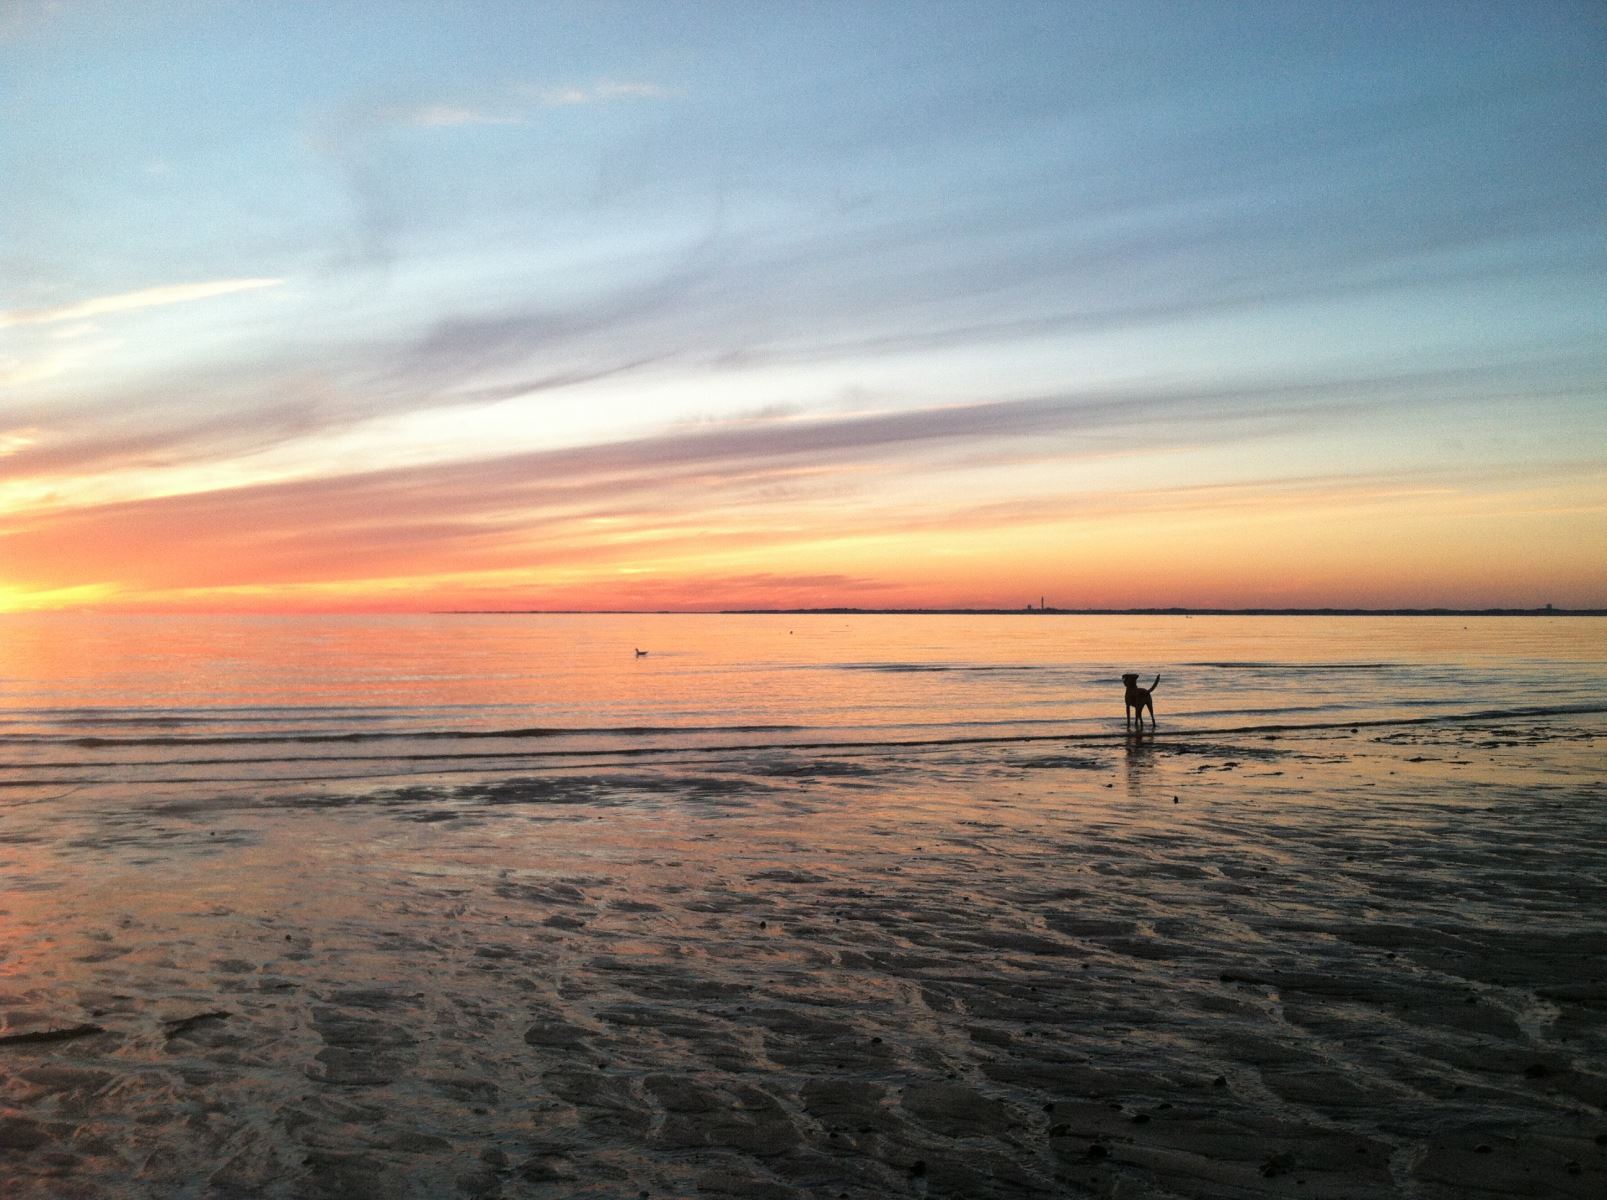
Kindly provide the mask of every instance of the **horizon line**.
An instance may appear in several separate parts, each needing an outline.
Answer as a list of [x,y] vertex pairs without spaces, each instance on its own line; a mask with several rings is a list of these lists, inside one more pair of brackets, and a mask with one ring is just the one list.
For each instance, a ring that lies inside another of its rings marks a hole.
[[735,615],[940,615],[1078,616],[1099,615],[1262,616],[1445,616],[1468,617],[1533,616],[1607,617],[1607,608],[1565,609],[1547,605],[1527,608],[1498,607],[1476,608],[1431,607],[1362,608],[1333,606],[1286,608],[1262,607],[1139,607],[1069,608],[1027,606],[1020,608],[973,607],[923,607],[885,608],[842,606],[763,608],[700,609],[643,608],[639,609],[453,609],[429,610],[430,615],[679,615],[702,616]]

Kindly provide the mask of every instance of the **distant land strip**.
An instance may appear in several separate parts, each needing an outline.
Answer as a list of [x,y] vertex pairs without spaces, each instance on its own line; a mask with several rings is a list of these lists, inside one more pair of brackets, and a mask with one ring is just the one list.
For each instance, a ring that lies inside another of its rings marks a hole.
[[1607,609],[1513,608],[1306,608],[1066,608],[1029,606],[1020,608],[874,608],[852,607],[780,608],[747,608],[712,610],[646,609],[471,609],[438,610],[438,615],[831,615],[1089,616],[1094,615],[1140,616],[1340,616],[1375,617],[1607,617]]

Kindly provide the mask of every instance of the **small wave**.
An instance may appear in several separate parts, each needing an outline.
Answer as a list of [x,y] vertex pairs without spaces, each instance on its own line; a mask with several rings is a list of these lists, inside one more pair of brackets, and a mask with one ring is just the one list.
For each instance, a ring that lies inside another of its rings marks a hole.
[[1190,728],[1164,731],[1167,736],[1191,737],[1206,734],[1246,734],[1346,729],[1469,723],[1518,719],[1534,719],[1572,715],[1607,715],[1607,703],[1585,703],[1499,708],[1437,713],[1429,715],[1405,715],[1337,717],[1320,721],[1259,723],[1208,728]]
[[1172,715],[1176,718],[1250,718],[1264,716],[1288,716],[1300,714],[1338,714],[1355,710],[1355,705],[1348,703],[1308,705],[1278,705],[1256,708],[1191,709],[1178,711]]
[[1292,663],[1249,661],[1197,661],[1180,663],[1184,667],[1206,668],[1227,670],[1282,671],[1301,673],[1368,672],[1403,669],[1406,664],[1392,663]]
[[63,745],[83,749],[124,747],[313,744],[352,744],[387,741],[522,739],[527,740],[568,737],[609,737],[630,738],[677,735],[700,736],[704,735],[795,732],[808,727],[789,724],[740,724],[713,726],[534,727],[486,730],[396,729],[381,732],[303,733],[243,733],[236,735],[148,737],[66,737],[43,734],[0,735],[0,744],[32,744]]
[[996,664],[868,662],[810,665],[804,669],[869,672],[878,673],[950,673],[1008,674],[1038,672],[1047,669],[1043,666],[1031,664]]
[[[63,726],[106,727],[148,727],[163,728],[249,724],[303,724],[315,719],[328,719],[328,713],[315,711],[309,714],[274,716],[232,712],[221,715],[131,716],[92,715],[50,717],[51,723]],[[339,721],[356,723],[373,723],[396,720],[395,714],[343,713],[339,714]],[[0,722],[11,725],[36,722],[13,718]]]

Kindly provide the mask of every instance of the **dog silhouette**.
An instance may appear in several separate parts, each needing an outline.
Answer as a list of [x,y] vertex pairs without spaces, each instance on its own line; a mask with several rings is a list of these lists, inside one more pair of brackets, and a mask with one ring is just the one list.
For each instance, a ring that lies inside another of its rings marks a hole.
[[1155,727],[1155,717],[1151,692],[1161,679],[1158,674],[1148,689],[1137,685],[1138,673],[1129,673],[1122,676],[1125,691],[1124,696],[1124,716],[1129,726],[1136,711],[1139,727],[1142,728],[1144,709],[1149,711],[1151,727]]

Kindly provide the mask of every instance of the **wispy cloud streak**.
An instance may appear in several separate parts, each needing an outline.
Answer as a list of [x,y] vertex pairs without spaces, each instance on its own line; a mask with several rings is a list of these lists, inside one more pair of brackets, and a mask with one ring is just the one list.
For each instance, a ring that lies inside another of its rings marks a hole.
[[532,118],[531,106],[540,109],[571,108],[621,102],[671,99],[678,93],[652,82],[602,81],[588,86],[544,86],[532,84],[519,84],[502,101],[483,104],[436,102],[386,109],[383,115],[389,123],[420,128],[452,128],[470,126],[515,126],[527,124]]
[[112,295],[91,298],[45,308],[0,310],[0,328],[85,320],[103,316],[171,305],[182,304],[283,285],[284,280],[277,278],[241,278],[156,286]]
[[[947,534],[955,539],[1067,520],[1091,520],[1419,504],[1434,497],[1470,494],[1470,486],[1523,487],[1528,476],[1522,471],[1365,473],[1137,488],[1116,493],[1070,488],[1017,500],[914,504],[883,491],[884,483],[929,451],[1014,440],[1023,459],[1043,454],[1045,436],[1062,440],[1061,469],[1088,455],[1166,450],[1180,439],[1235,438],[1266,416],[1259,402],[1209,397],[1046,398],[832,420],[779,421],[712,429],[680,430],[624,442],[447,464],[425,465],[12,517],[0,524],[0,545],[16,577],[91,583],[111,578],[150,588],[342,581],[427,572],[603,568],[664,554],[774,553],[818,538],[870,537],[896,526],[904,536]],[[1360,411],[1331,396],[1331,415]],[[1588,464],[1551,482],[1584,477]]]
[[523,123],[523,116],[463,106],[444,104],[431,104],[401,111],[397,116],[402,123],[423,128],[445,128],[480,125],[517,125]]
[[519,85],[518,93],[546,107],[568,107],[620,101],[663,100],[673,98],[676,93],[656,83],[640,81],[605,81],[586,86],[544,86],[532,84]]

